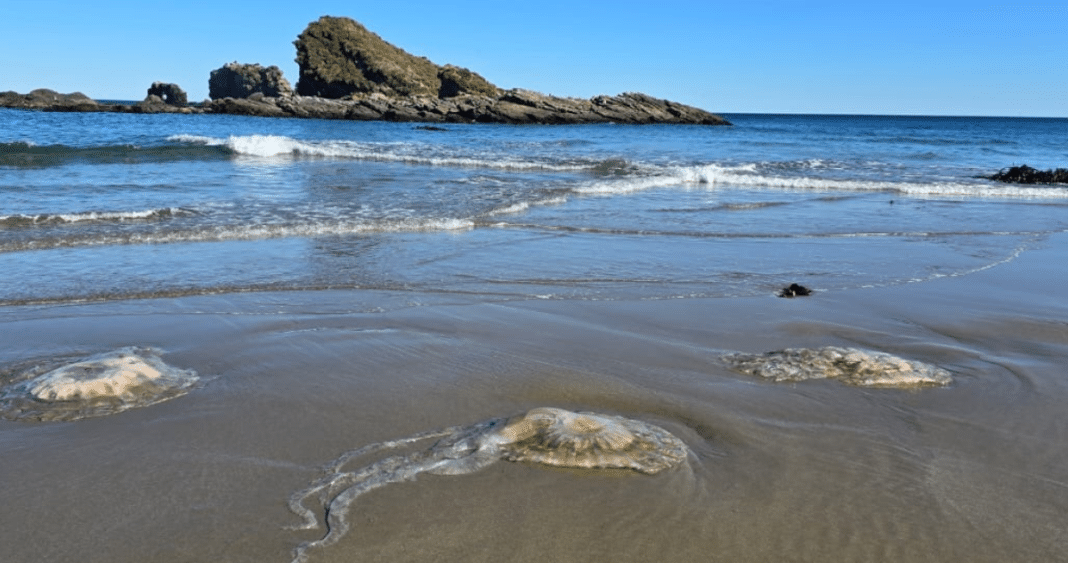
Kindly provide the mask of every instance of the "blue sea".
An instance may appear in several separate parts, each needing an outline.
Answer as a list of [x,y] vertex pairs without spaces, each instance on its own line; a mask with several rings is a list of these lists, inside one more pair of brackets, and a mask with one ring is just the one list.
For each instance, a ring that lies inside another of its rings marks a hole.
[[[1068,299],[1068,185],[1008,185],[983,178],[1012,165],[1068,167],[1068,119],[961,117],[726,114],[732,126],[526,126],[360,122],[203,115],[55,113],[0,109],[0,560],[116,563],[401,561],[480,562],[964,562],[1068,561]],[[811,289],[811,296],[779,297],[790,283]]]
[[479,294],[488,299],[653,299],[762,294],[792,282],[823,289],[891,285],[965,273],[1006,260],[1048,234],[1065,230],[1068,187],[1006,185],[978,178],[1019,163],[1047,169],[1068,162],[1068,119],[777,115],[726,115],[734,126],[537,126],[449,125],[439,132],[415,124],[254,118],[219,115],[64,114],[6,110],[0,113],[0,272],[0,304],[58,303],[221,292],[334,288],[396,289],[415,292]]

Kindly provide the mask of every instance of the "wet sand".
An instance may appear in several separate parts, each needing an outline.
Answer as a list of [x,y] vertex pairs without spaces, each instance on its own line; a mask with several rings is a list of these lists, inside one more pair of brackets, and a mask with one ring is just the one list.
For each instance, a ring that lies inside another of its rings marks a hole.
[[[897,286],[822,293],[795,299],[764,297],[651,301],[480,301],[477,297],[356,291],[257,293],[0,310],[0,366],[75,353],[89,355],[133,345],[160,348],[166,363],[201,374],[201,386],[181,398],[104,417],[59,423],[0,422],[0,546],[11,561],[290,561],[296,545],[322,536],[322,531],[290,531],[300,521],[285,505],[290,496],[321,475],[320,467],[355,447],[550,406],[617,415],[658,425],[683,440],[694,453],[684,466],[651,476],[622,470],[573,470],[502,461],[470,475],[428,475],[367,493],[351,507],[352,529],[338,544],[309,552],[309,561],[1006,561],[1068,561],[1068,419],[1063,414],[1068,394],[1068,308],[1062,294],[1063,264],[1068,263],[1068,236],[1056,235],[1011,262],[965,276]],[[953,374],[950,386],[908,390],[857,388],[834,381],[775,383],[731,371],[715,360],[724,352],[823,346],[863,347],[939,366]],[[366,312],[368,304],[382,303],[382,312]]]

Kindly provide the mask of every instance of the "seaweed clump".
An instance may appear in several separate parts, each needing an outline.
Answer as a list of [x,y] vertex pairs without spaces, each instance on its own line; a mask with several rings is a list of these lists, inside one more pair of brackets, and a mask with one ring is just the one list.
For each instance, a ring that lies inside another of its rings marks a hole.
[[792,283],[788,286],[783,288],[777,295],[778,297],[785,298],[791,298],[803,296],[811,296],[814,292],[810,289],[796,283]]
[[1008,183],[1031,184],[1068,184],[1068,169],[1062,168],[1047,170],[1039,170],[1026,165],[1022,165],[1003,169],[993,175],[986,177],[988,179]]

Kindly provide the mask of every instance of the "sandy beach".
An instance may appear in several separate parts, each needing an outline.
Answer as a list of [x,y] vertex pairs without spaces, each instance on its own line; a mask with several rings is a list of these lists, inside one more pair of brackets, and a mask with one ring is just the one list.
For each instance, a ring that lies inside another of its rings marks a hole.
[[72,3],[46,13],[36,2],[4,6],[9,59],[0,88],[0,562],[173,563],[628,563],[1068,563],[1068,306],[1063,285],[1068,261],[1068,153],[1061,6],[927,6],[842,6],[676,5],[425,5],[401,11],[389,3],[284,3],[257,10],[217,3],[210,10]]
[[[589,560],[641,561],[1052,561],[1065,559],[1068,537],[1061,523],[1068,510],[1068,425],[1061,416],[1068,388],[1063,368],[1068,336],[1058,274],[1068,255],[1068,236],[1054,235],[1014,260],[972,274],[913,284],[822,293],[794,300],[771,297],[601,302],[524,300],[490,303],[453,296],[357,291],[252,293],[75,305],[9,308],[0,312],[0,365],[14,365],[35,354],[91,353],[133,345],[158,347],[167,363],[200,373],[202,383],[188,395],[145,408],[69,423],[0,422],[0,538],[7,559],[49,561],[289,561],[295,546],[324,532],[287,530],[298,522],[285,503],[342,451],[431,430],[509,416],[542,406],[606,413],[656,424],[683,440],[694,455],[680,468],[653,476],[622,470],[572,470],[503,461],[473,475],[425,475],[369,493],[351,506],[352,530],[336,545],[310,552],[309,561],[562,561]],[[733,372],[716,361],[723,351],[757,352],[830,345],[873,349],[940,366],[954,375],[950,386],[907,390],[857,388],[833,380],[778,384]],[[386,313],[359,312],[368,302],[391,303]]]

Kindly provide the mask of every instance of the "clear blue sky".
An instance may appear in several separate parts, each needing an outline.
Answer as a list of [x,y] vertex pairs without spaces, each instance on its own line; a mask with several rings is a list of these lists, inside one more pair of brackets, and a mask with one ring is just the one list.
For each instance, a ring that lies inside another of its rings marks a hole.
[[41,86],[64,92],[80,91],[96,99],[142,99],[153,80],[178,83],[195,101],[206,98],[209,72],[231,61],[279,66],[294,86],[298,77],[293,39],[320,15],[350,16],[398,47],[438,63],[468,67],[503,88],[521,87],[558,95],[583,97],[639,91],[724,113],[743,112],[1046,116],[1068,118],[1068,0],[1027,0],[952,2],[740,2],[648,0],[594,3],[577,1],[318,1],[110,1],[0,0],[0,91],[26,92]]

